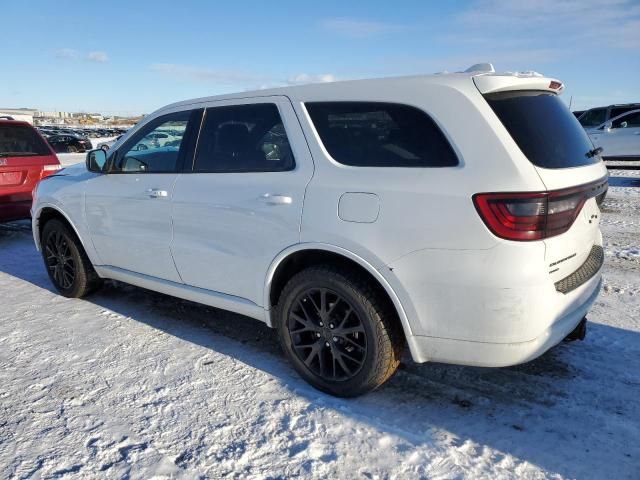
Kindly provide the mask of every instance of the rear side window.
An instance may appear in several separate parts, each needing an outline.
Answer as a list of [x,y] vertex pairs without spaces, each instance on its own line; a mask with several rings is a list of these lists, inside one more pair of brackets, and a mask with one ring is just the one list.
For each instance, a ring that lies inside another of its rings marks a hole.
[[205,173],[260,172],[278,172],[292,170],[295,165],[293,154],[276,104],[268,104],[252,104],[210,108],[206,110],[204,123],[199,136],[196,156],[194,164],[194,172]]
[[526,157],[536,166],[551,169],[577,167],[596,163],[601,160],[596,156],[588,157],[587,154],[593,147],[592,143],[581,125],[563,102],[553,93],[534,91],[516,91],[514,92],[502,92],[485,95],[487,101]]
[[50,155],[50,151],[47,147],[42,139],[32,128],[22,125],[0,125],[0,155],[23,156],[37,156]]
[[450,167],[458,164],[457,157],[448,141],[438,126],[424,111],[407,105],[375,102],[310,102],[305,105],[312,121],[326,149],[334,160],[345,165],[364,167]]
[[634,106],[620,107],[612,107],[611,111],[610,118],[614,118],[627,112],[638,109],[640,108],[640,105],[632,105]]
[[623,116],[617,119],[612,122],[612,127],[610,127],[614,129],[621,128],[636,128],[640,127],[640,112],[634,112],[636,113],[631,113]]

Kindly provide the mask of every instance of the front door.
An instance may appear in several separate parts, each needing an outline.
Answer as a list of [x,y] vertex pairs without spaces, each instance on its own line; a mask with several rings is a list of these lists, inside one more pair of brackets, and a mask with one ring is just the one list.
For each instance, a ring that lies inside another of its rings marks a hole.
[[152,120],[109,157],[109,173],[98,176],[87,182],[85,204],[86,218],[93,243],[103,265],[117,267],[130,271],[176,282],[181,281],[171,257],[170,247],[171,237],[171,200],[182,163],[189,150],[188,133],[199,117],[190,111],[181,111],[162,116]]
[[301,217],[305,188],[313,173],[313,164],[299,124],[289,100],[285,97],[262,97],[262,98],[217,102],[207,105],[194,161],[193,172],[184,174],[177,180],[173,198],[174,240],[172,246],[173,255],[181,277],[186,284],[247,299],[260,306],[267,270],[277,254],[287,247],[299,242]]

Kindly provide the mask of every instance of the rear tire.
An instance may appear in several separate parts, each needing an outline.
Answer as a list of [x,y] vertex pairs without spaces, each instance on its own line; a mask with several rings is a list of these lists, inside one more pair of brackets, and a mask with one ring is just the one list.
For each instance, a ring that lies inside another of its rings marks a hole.
[[283,289],[274,314],[282,347],[298,373],[315,388],[329,394],[341,397],[354,397],[374,390],[391,377],[399,365],[404,344],[403,336],[396,314],[367,278],[351,270],[332,266],[314,266],[306,269],[293,276]]
[[78,150],[75,146],[71,145],[70,144],[67,148],[67,152],[70,153],[77,153],[78,151]]
[[59,220],[53,219],[47,222],[42,230],[41,245],[42,254],[47,272],[56,289],[64,296],[71,298],[79,298],[84,296],[100,287],[102,282],[92,265],[75,233],[65,224]]

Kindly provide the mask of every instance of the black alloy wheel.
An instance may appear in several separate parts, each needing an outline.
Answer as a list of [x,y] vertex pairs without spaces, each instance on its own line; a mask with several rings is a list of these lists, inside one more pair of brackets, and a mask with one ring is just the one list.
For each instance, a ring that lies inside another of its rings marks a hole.
[[54,231],[47,239],[45,247],[45,259],[47,267],[52,277],[62,289],[70,289],[74,282],[76,274],[76,265],[67,239],[62,235],[60,231]]
[[100,287],[102,281],[93,267],[80,241],[71,228],[59,218],[47,220],[41,231],[41,250],[47,272],[53,284],[62,295],[72,298],[80,298]]
[[343,381],[351,379],[361,371],[367,355],[367,341],[363,324],[353,306],[342,296],[328,288],[311,288],[301,292],[289,309],[287,325],[292,347],[300,360],[316,375],[327,381]]

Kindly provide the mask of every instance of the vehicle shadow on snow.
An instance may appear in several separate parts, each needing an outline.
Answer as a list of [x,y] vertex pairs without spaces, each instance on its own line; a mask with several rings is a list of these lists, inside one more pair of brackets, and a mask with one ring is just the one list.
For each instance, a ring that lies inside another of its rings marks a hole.
[[[108,281],[101,291],[81,301],[87,301],[178,338],[231,357],[277,378],[282,386],[311,403],[309,409],[332,409],[359,422],[368,423],[380,432],[395,435],[402,439],[399,454],[424,444],[451,450],[475,448],[481,455],[483,444],[565,477],[603,478],[611,473],[612,464],[619,478],[631,478],[638,473],[640,414],[637,400],[640,396],[640,333],[599,324],[591,324],[586,341],[560,345],[538,359],[522,366],[498,369],[465,367],[436,364],[415,365],[406,357],[397,374],[379,390],[358,399],[338,399],[320,393],[301,380],[289,365],[280,349],[275,332],[262,323],[249,318],[127,285]],[[28,228],[7,229],[0,225],[0,271],[53,292],[39,256],[32,245]],[[1,254],[6,247],[12,260]],[[624,369],[611,368],[624,363]]]

